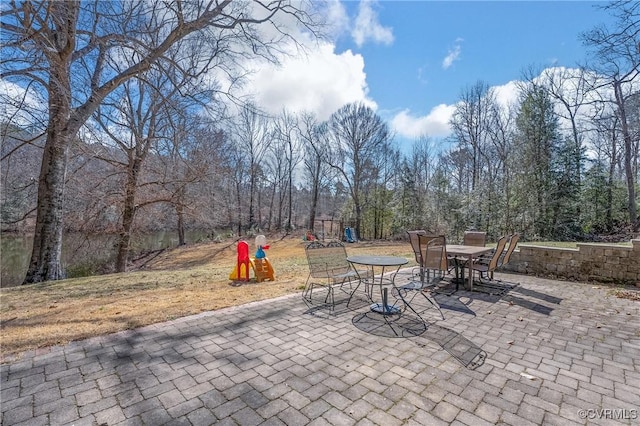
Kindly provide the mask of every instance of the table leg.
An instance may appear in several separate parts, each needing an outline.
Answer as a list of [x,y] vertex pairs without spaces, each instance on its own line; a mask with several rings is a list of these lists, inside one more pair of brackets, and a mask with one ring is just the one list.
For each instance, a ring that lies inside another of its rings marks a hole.
[[468,264],[469,272],[469,291],[473,291],[473,257],[469,257],[469,266]]
[[391,310],[388,304],[388,290],[385,286],[382,290],[382,297],[383,311],[390,314]]

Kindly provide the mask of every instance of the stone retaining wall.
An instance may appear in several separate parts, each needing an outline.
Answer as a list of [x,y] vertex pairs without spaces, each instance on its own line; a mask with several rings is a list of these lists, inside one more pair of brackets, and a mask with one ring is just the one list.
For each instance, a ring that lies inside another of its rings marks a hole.
[[525,243],[521,244],[512,255],[509,264],[504,266],[502,270],[535,275],[547,276],[551,275],[559,277],[586,281],[591,280],[603,282],[615,282],[635,284],[640,282],[640,239],[631,240],[632,246],[625,246],[606,244],[592,244],[578,243],[576,249],[544,247]]

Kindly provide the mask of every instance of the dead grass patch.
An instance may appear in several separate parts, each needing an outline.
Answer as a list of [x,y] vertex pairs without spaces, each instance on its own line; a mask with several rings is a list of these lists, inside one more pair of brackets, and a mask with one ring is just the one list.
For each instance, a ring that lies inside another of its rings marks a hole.
[[[301,291],[308,273],[303,242],[297,238],[288,238],[271,243],[267,255],[274,267],[276,278],[275,282],[249,283],[234,283],[227,278],[235,263],[235,242],[199,244],[162,252],[140,270],[124,273],[58,281],[25,286],[0,289],[0,361],[7,362],[27,350],[63,344],[72,341],[134,328],[199,313],[276,297]],[[404,242],[349,243],[347,250],[349,254],[364,254],[397,255],[413,260],[410,246]]]

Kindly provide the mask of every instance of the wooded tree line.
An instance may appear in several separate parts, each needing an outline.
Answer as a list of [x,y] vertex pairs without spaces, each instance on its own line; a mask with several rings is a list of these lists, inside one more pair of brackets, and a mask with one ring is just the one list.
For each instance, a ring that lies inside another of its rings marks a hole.
[[596,28],[581,35],[592,55],[580,69],[557,68],[524,72],[517,102],[505,106],[492,88],[482,80],[462,90],[450,124],[454,134],[444,142],[421,136],[406,153],[400,150],[388,125],[373,109],[358,103],[345,105],[324,122],[308,112],[285,111],[273,117],[248,101],[225,111],[220,95],[233,96],[233,84],[223,87],[210,73],[222,70],[233,79],[241,77],[241,58],[257,56],[277,62],[277,42],[295,33],[276,18],[282,13],[317,36],[318,18],[300,3],[174,2],[163,4],[47,2],[14,4],[3,16],[3,77],[40,88],[32,90],[48,105],[43,115],[24,98],[4,101],[18,102],[15,115],[2,125],[2,227],[35,232],[34,249],[26,283],[63,277],[58,260],[64,230],[119,233],[114,269],[126,271],[132,233],[160,229],[177,229],[183,244],[185,229],[194,228],[241,235],[273,231],[320,230],[318,219],[330,219],[355,228],[361,239],[392,238],[409,229],[428,228],[454,238],[467,228],[483,229],[493,237],[518,230],[528,239],[583,239],[628,225],[638,231],[637,202],[640,144],[640,52],[638,3],[620,1],[607,6],[620,19],[615,29]]

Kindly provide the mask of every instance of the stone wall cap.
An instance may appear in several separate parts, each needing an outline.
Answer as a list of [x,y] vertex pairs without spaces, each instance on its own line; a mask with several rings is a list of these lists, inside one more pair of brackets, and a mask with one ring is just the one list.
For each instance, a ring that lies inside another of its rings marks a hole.
[[519,246],[530,247],[542,248],[545,249],[559,251],[578,251],[578,248],[564,247],[558,247],[548,246],[541,244],[537,244],[534,242],[528,242],[526,243],[519,243]]
[[[613,243],[577,243],[577,247],[592,247],[605,248],[616,249],[631,250],[633,247],[630,245],[625,245]],[[638,243],[640,244],[640,240]]]

